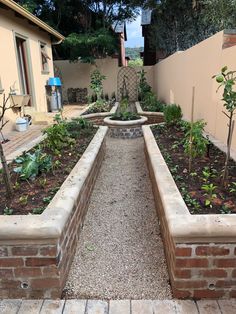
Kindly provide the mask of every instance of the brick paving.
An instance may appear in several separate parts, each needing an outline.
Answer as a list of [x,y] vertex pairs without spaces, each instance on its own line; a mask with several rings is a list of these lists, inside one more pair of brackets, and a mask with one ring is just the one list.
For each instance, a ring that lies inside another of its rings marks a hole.
[[37,314],[45,314],[219,314],[231,314],[236,313],[236,302],[235,298],[230,300],[201,300],[197,301],[185,300],[112,300],[108,301],[96,300],[4,300],[0,301],[0,314]]

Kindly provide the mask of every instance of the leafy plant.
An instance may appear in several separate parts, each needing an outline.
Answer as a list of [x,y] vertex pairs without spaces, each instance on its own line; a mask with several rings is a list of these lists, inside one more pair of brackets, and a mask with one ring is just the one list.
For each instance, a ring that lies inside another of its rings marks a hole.
[[206,124],[203,120],[198,120],[198,121],[191,123],[193,124],[189,123],[188,124],[187,130],[185,134],[184,145],[185,152],[187,155],[191,155],[192,158],[195,158],[199,156],[203,156],[206,153],[208,141],[203,135],[204,128]]
[[102,75],[98,69],[97,69],[92,72],[91,77],[90,87],[96,95],[98,100],[100,101],[101,99],[102,94],[103,90],[103,81],[107,78],[103,75]]
[[140,119],[140,117],[135,113],[134,113],[127,111],[128,112],[124,112],[116,113],[111,116],[111,120],[116,120],[127,121]]
[[52,160],[51,156],[46,154],[41,151],[41,149],[37,149],[34,153],[26,153],[19,157],[15,159],[15,162],[21,166],[14,168],[14,172],[20,174],[20,179],[22,180],[35,179],[35,177],[41,173],[46,172],[48,172],[52,167]]
[[19,198],[19,203],[22,205],[27,205],[28,201],[28,195],[24,195]]
[[142,70],[138,72],[139,76],[139,85],[138,87],[139,97],[141,101],[144,99],[146,93],[150,92],[151,91],[151,87],[147,82],[146,75],[145,77],[146,72],[143,70]]
[[12,215],[13,213],[13,209],[9,208],[10,207],[5,207],[3,211],[4,215]]
[[49,204],[53,197],[54,196],[47,196],[43,198],[43,202],[47,204]]
[[227,114],[224,110],[223,112],[225,115],[229,120],[228,128],[227,143],[227,149],[226,156],[223,173],[222,179],[222,183],[224,186],[228,176],[228,166],[230,158],[230,154],[231,144],[234,128],[234,122],[233,117],[235,113],[236,107],[236,93],[235,89],[236,75],[235,76],[236,71],[228,71],[228,67],[226,66],[221,69],[221,73],[218,75],[213,76],[220,85],[218,89],[216,90],[218,91],[220,87],[224,87],[223,97],[222,99],[224,103],[223,105],[227,111]]
[[127,97],[125,97],[120,101],[120,104],[119,108],[121,113],[123,113],[127,111],[128,109],[129,101]]
[[171,105],[167,105],[164,110],[164,117],[165,121],[168,126],[177,124],[181,120],[182,116],[182,111],[179,105],[173,104],[169,104]]
[[108,112],[110,111],[110,107],[111,107],[110,103],[105,101],[102,99],[98,100],[85,112],[89,114],[89,113],[93,113]]
[[205,203],[205,205],[208,206],[212,207],[212,203],[213,199],[217,197],[217,196],[214,192],[217,187],[216,185],[215,187],[215,185],[211,183],[209,184],[202,185],[202,190],[206,191],[207,200],[206,198]]
[[157,99],[155,94],[151,91],[146,93],[145,94],[143,98],[142,105],[143,110],[147,111],[156,112],[163,112],[165,107],[165,104]]
[[39,182],[40,187],[44,189],[47,183],[47,179],[44,177],[45,178],[41,178],[40,177]]
[[42,214],[45,208],[43,207],[36,207],[38,208],[33,208],[32,211],[33,214]]
[[62,119],[63,118],[58,116],[54,119],[56,123],[49,127],[44,130],[44,133],[48,135],[45,141],[47,147],[49,147],[54,153],[59,154],[62,149],[71,145],[74,145],[75,141],[70,135],[67,128],[67,123],[66,121]]
[[230,193],[235,193],[236,191],[236,182],[232,182],[230,188],[229,192],[230,190]]

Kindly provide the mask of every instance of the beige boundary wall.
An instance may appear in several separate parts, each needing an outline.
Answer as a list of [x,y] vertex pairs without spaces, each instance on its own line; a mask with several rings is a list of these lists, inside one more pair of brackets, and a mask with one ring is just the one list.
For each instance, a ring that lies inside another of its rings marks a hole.
[[[221,101],[222,91],[216,92],[218,85],[212,78],[214,74],[218,73],[223,66],[227,65],[229,69],[236,70],[236,60],[235,31],[221,31],[210,38],[183,52],[178,52],[155,65],[154,84],[154,89],[160,99],[168,103],[176,103],[181,106],[185,119],[190,120],[191,110],[192,86],[196,86],[194,120],[203,119],[207,122],[206,131],[222,142],[226,144],[227,130],[227,119],[222,112],[223,106]],[[232,147],[236,151],[236,131],[234,131]]]
[[[36,112],[47,112],[47,106],[45,85],[49,77],[54,76],[52,57],[51,42],[49,34],[30,24],[27,20],[15,15],[13,11],[0,8],[0,38],[1,48],[0,71],[1,84],[7,96],[10,90],[10,87],[14,85],[16,89],[17,94],[21,94],[19,72],[17,61],[15,38],[15,35],[26,39],[27,52],[27,56],[29,67],[29,79],[31,83],[31,88],[32,106],[27,108],[27,112],[32,115]],[[46,51],[51,60],[48,59],[48,71],[44,73],[42,71],[40,46],[40,42],[46,44]],[[10,110],[12,111],[8,111],[8,117],[13,123],[19,115],[19,112]],[[6,128],[10,128],[11,124],[10,122]],[[2,100],[2,95],[0,95],[0,104]]]
[[[122,68],[118,66],[118,59],[107,57],[109,58],[104,59],[100,59],[96,60],[96,66],[80,62],[71,62],[67,60],[56,61],[54,62],[56,66],[60,71],[62,76],[63,86],[63,94],[66,100],[68,88],[88,88],[88,92],[91,93],[91,90],[89,89],[90,81],[90,77],[91,73],[95,70],[97,66],[102,74],[106,76],[106,80],[103,82],[104,94],[108,93],[109,97],[114,91],[117,95],[117,80],[118,72]],[[152,87],[154,83],[153,78],[154,80],[153,72],[154,68],[151,66],[146,66],[144,67],[139,67],[135,68],[137,72],[143,69],[145,70],[147,79],[149,83]]]

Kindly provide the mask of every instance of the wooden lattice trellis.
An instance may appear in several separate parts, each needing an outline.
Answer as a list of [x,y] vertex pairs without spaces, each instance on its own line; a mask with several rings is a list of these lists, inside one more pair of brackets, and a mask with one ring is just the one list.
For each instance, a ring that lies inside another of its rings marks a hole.
[[118,74],[117,87],[117,91],[118,101],[120,101],[121,100],[123,95],[124,95],[124,89],[126,89],[129,99],[132,102],[134,102],[138,100],[138,96],[137,79],[137,74],[134,68],[130,67],[123,67],[119,70]]

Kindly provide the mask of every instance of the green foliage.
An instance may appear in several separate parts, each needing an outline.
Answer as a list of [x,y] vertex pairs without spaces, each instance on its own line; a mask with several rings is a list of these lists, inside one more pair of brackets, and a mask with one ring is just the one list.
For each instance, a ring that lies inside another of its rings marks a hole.
[[143,100],[146,94],[146,93],[151,92],[151,86],[147,83],[146,76],[145,77],[146,72],[143,70],[142,70],[138,72],[139,76],[139,85],[138,87],[139,97],[141,101]]
[[10,207],[5,207],[3,211],[4,215],[12,215],[13,213],[13,209],[9,208]]
[[94,113],[109,112],[110,110],[110,103],[105,101],[101,99],[99,100],[98,100],[85,112],[88,113]]
[[75,141],[74,140],[70,135],[67,128],[66,121],[61,118],[63,117],[59,116],[55,116],[56,123],[51,126],[47,128],[43,131],[47,136],[47,137],[45,141],[45,145],[53,151],[54,153],[59,154],[62,149],[69,146],[74,145]]
[[184,146],[185,152],[188,156],[190,153],[192,158],[196,158],[198,156],[202,156],[206,153],[208,141],[203,135],[204,128],[206,124],[203,120],[198,120],[192,124],[192,129],[191,127],[191,123],[186,122],[186,131],[184,141]]
[[19,157],[15,159],[15,162],[21,166],[14,168],[14,171],[20,175],[20,179],[22,180],[35,179],[35,177],[42,173],[47,172],[52,168],[52,160],[51,156],[46,154],[47,153],[43,153],[41,149],[37,149],[34,153],[26,153]]
[[217,197],[217,196],[214,192],[217,187],[216,185],[215,187],[215,185],[211,183],[209,184],[202,185],[201,189],[207,192],[205,194],[207,197],[205,201],[205,205],[208,206],[212,207],[212,203],[213,199]]
[[136,113],[134,113],[127,111],[126,112],[122,112],[116,113],[111,116],[111,120],[114,120],[127,121],[140,119],[140,115],[139,117]]
[[36,214],[40,215],[38,214],[42,214],[45,208],[43,207],[36,207],[38,208],[33,208],[32,211],[32,213],[36,215]]
[[236,107],[236,93],[235,89],[236,75],[235,76],[236,71],[228,71],[228,68],[229,67],[225,66],[221,69],[221,73],[217,75],[213,76],[213,78],[216,78],[216,82],[220,84],[218,89],[222,87],[224,88],[222,101],[223,100],[224,104],[223,104],[227,112],[223,112],[229,120],[228,128],[227,143],[227,149],[225,162],[223,174],[222,179],[222,184],[225,185],[228,175],[228,166],[230,158],[230,156],[231,140],[233,135],[234,125],[233,117],[235,113]]
[[236,182],[232,182],[230,188],[229,192],[230,190],[230,193],[235,193],[236,191]]
[[91,78],[90,87],[93,91],[96,96],[98,101],[100,102],[103,91],[103,81],[107,78],[103,75],[102,75],[98,69],[95,69],[91,74]]
[[92,123],[85,119],[81,117],[77,117],[79,118],[74,118],[69,122],[66,123],[66,128],[70,136],[70,138],[75,139],[76,139],[83,135],[90,135],[93,129],[93,127]]
[[182,115],[182,111],[180,106],[175,104],[169,104],[171,105],[167,105],[164,109],[164,119],[167,125],[174,125],[181,121]]
[[128,64],[128,66],[135,67],[139,67],[143,66],[143,61],[140,57],[129,61]]
[[131,60],[135,60],[140,58],[140,52],[141,52],[145,49],[142,47],[133,47],[135,48],[126,47],[125,50],[127,58],[128,56]]
[[186,49],[211,36],[217,32],[224,29],[231,29],[235,27],[236,21],[236,0],[199,0],[195,1],[185,0],[165,0],[158,2],[152,16],[152,34],[153,52],[156,49],[164,51],[169,55],[177,51]]
[[126,98],[124,98],[121,100],[119,108],[121,113],[122,113],[126,112],[128,108],[129,102],[128,98],[124,97]]
[[75,33],[71,33],[64,41],[63,46],[69,53],[69,59],[72,61],[76,61],[80,60],[85,63],[90,63],[95,64],[95,59],[104,58],[108,55],[111,55],[117,52],[118,48],[116,35],[107,29],[101,28],[94,31],[87,32],[82,34]]
[[145,93],[142,103],[142,106],[143,110],[153,112],[163,112],[165,107],[165,104],[157,99],[155,94],[154,93],[150,91],[150,92]]

